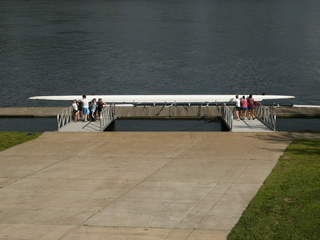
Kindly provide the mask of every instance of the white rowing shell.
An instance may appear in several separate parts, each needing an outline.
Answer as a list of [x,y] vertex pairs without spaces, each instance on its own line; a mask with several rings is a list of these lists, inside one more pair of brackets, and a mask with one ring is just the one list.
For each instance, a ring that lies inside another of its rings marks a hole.
[[[86,98],[90,101],[95,97],[97,101],[100,97],[104,102],[111,103],[122,104],[155,103],[200,103],[233,102],[236,100],[235,95],[86,95]],[[68,101],[78,100],[82,98],[82,95],[69,95],[65,96],[37,96],[31,97],[28,99],[37,100],[52,100],[59,101],[63,100]],[[257,101],[267,100],[274,99],[286,99],[295,98],[294,96],[272,95],[253,95],[254,100]],[[248,97],[248,95],[239,95],[239,99],[243,96]]]

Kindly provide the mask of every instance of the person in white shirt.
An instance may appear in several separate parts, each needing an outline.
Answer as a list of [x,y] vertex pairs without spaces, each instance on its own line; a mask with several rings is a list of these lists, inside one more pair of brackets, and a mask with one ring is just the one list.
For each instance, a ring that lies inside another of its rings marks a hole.
[[235,105],[236,111],[236,113],[235,111],[237,118],[237,120],[240,121],[240,115],[241,105],[240,100],[238,95],[236,95],[236,100],[235,101],[236,107]]
[[81,102],[82,102],[83,109],[83,113],[84,119],[82,120],[87,121],[88,116],[90,113],[89,107],[89,103],[87,99],[86,100],[86,95],[83,95],[82,98]]
[[72,109],[75,123],[77,123],[79,116],[79,112],[78,108],[77,101],[75,98],[74,101],[72,105]]

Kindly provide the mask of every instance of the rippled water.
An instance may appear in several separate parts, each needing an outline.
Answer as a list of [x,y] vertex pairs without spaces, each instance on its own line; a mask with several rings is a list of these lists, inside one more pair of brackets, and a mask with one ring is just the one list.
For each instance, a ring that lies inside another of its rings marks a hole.
[[37,95],[106,94],[215,94],[258,93],[296,95],[296,99],[283,102],[290,104],[320,104],[319,90],[320,84],[320,2],[311,0],[247,0],[243,1],[233,0],[166,0],[74,1],[51,1],[47,0],[27,1],[10,0],[0,2],[0,94],[1,98],[0,107],[11,106],[44,106],[69,105],[68,102],[56,102],[26,101],[27,97]]

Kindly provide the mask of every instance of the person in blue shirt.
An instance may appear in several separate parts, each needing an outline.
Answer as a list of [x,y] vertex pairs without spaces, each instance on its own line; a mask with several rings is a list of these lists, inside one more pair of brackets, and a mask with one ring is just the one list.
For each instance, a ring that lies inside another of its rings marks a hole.
[[91,102],[90,104],[91,116],[93,121],[97,120],[96,119],[96,117],[97,103],[95,97]]

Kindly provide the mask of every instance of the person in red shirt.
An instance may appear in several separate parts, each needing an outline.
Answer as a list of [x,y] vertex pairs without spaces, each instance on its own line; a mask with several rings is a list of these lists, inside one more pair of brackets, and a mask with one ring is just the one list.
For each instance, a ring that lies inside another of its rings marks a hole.
[[245,97],[244,95],[242,98],[241,105],[242,107],[241,114],[243,118],[243,120],[245,120],[247,115],[248,109],[248,102],[246,98]]
[[252,96],[252,95],[251,93],[248,99],[248,111],[249,109],[248,114],[249,120],[252,119],[254,120],[255,118],[254,109],[255,105],[254,102],[255,102]]

